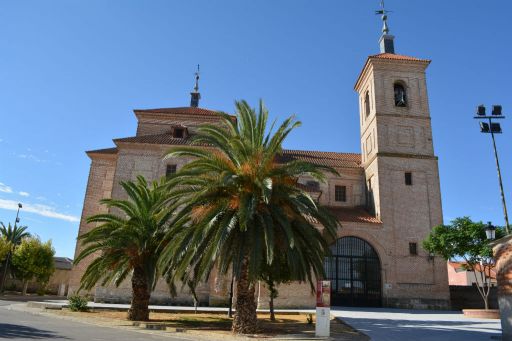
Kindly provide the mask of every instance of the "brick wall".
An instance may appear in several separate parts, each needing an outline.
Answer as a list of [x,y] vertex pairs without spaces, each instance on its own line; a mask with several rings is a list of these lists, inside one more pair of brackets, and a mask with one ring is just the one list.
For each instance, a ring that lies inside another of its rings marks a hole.
[[[450,285],[450,297],[451,309],[455,310],[470,309],[484,309],[485,307],[483,299],[478,290],[475,286],[458,286]],[[490,291],[489,298],[489,309],[498,309],[498,300],[497,295],[498,291],[497,287],[492,287]]]

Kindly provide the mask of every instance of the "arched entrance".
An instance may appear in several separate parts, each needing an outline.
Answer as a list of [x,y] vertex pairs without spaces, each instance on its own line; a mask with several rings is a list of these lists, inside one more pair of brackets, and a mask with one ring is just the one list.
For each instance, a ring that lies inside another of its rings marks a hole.
[[364,240],[353,236],[339,238],[331,247],[332,256],[326,257],[324,264],[326,275],[326,279],[331,280],[331,305],[336,306],[357,306],[376,307],[381,306],[381,264],[377,253],[373,247]]

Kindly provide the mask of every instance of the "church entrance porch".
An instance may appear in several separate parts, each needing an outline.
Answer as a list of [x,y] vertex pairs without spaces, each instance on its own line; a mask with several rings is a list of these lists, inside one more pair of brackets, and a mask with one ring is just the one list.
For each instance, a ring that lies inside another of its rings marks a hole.
[[331,251],[332,255],[325,258],[324,265],[327,280],[331,280],[331,306],[378,307],[382,306],[382,296],[381,267],[380,260],[376,251],[369,243],[362,239],[351,236],[338,239],[335,244],[331,246]]

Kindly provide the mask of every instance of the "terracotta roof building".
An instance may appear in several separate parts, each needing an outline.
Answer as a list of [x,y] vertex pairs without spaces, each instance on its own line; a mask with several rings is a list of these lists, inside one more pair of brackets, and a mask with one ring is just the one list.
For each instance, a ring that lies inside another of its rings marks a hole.
[[460,286],[471,286],[475,284],[481,285],[482,281],[480,274],[481,273],[485,272],[491,280],[491,285],[496,285],[496,272],[495,268],[483,267],[478,264],[474,267],[477,273],[477,278],[475,278],[475,272],[467,270],[465,262],[447,261],[447,268],[449,281],[449,285]]

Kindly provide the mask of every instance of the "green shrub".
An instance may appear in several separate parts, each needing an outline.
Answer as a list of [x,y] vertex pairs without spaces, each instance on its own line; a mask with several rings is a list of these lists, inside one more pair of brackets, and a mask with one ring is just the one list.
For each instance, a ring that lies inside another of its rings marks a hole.
[[46,294],[46,287],[44,286],[40,286],[40,288],[39,286],[36,292],[38,294],[36,295],[43,296]]
[[88,311],[88,307],[87,304],[88,302],[86,297],[81,296],[77,294],[73,294],[75,295],[70,296],[68,300],[69,302],[69,307],[71,311],[76,311],[81,312]]

